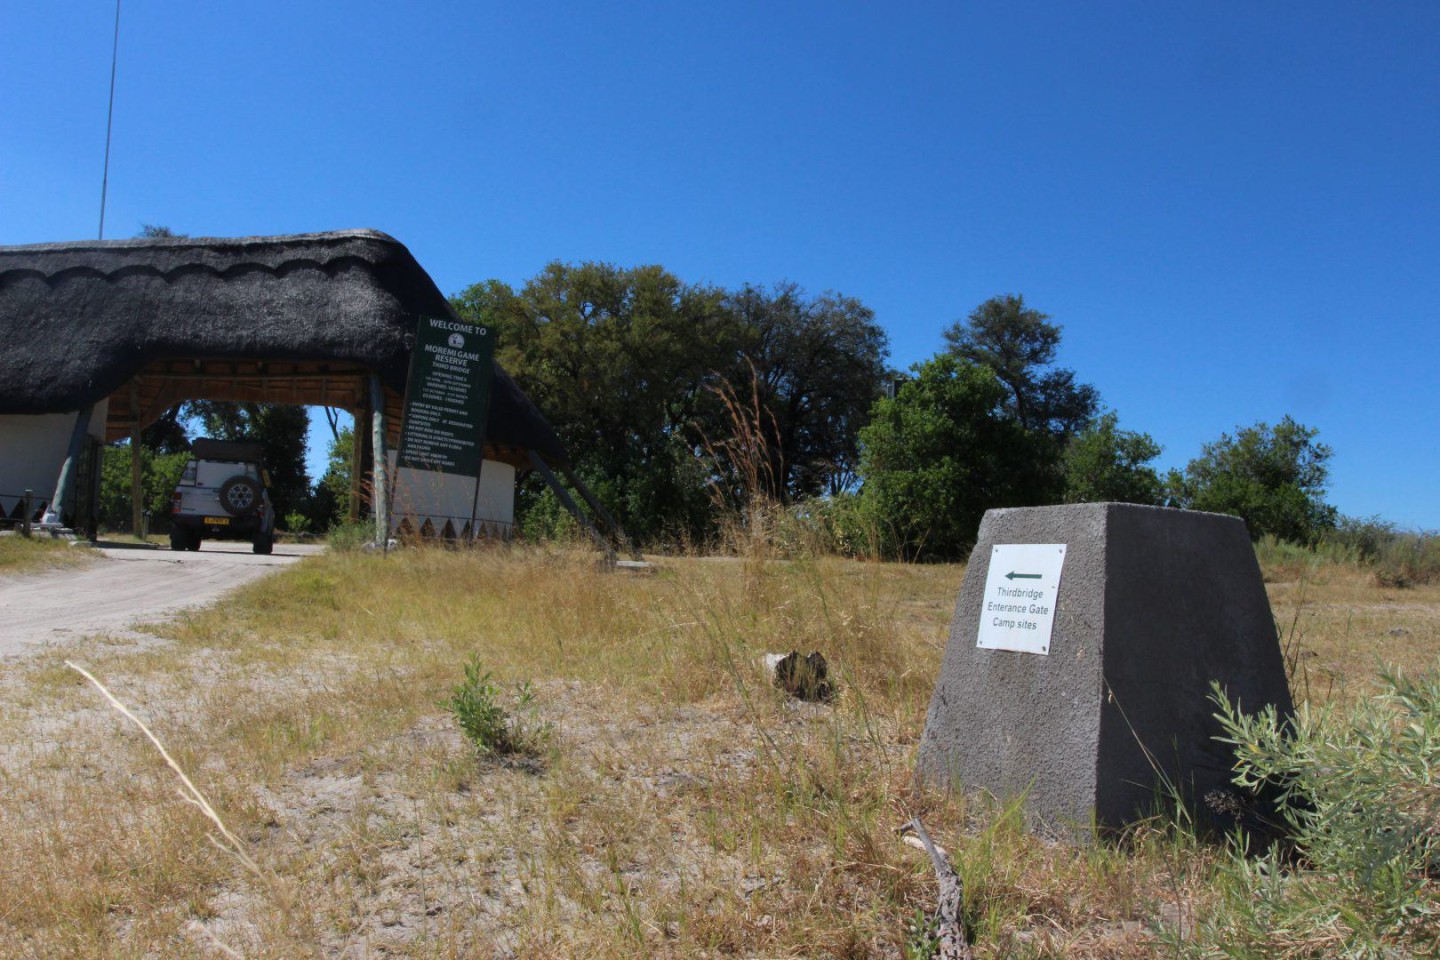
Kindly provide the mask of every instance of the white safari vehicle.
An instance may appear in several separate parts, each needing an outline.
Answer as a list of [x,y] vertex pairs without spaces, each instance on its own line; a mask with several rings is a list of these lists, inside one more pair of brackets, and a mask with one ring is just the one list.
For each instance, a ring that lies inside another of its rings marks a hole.
[[249,540],[255,554],[270,554],[273,548],[275,516],[268,492],[269,477],[263,466],[262,446],[256,443],[199,438],[192,443],[192,458],[187,464],[173,495],[170,542],[172,550],[197,550],[205,539]]

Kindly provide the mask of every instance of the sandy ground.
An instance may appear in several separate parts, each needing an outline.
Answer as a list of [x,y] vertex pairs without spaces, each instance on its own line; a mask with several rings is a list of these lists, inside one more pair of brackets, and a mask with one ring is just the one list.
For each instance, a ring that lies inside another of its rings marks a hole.
[[206,604],[231,589],[324,549],[321,545],[276,544],[272,556],[253,555],[249,543],[210,542],[198,552],[175,551],[102,543],[97,561],[82,567],[0,578],[0,656],[16,655],[42,644],[64,644],[67,640],[101,632],[122,632],[138,621],[153,621],[183,609]]

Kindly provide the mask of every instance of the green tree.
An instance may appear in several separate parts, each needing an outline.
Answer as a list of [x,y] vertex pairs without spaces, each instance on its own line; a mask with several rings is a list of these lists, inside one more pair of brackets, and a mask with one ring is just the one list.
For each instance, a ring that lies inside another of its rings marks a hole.
[[1147,434],[1118,429],[1118,414],[1109,411],[1070,440],[1063,455],[1065,482],[1065,503],[1097,502],[1120,502],[1160,506],[1164,501],[1164,484],[1154,468],[1147,465],[1161,454],[1162,448]]
[[1202,448],[1201,456],[1189,462],[1183,474],[1172,471],[1169,481],[1171,503],[1191,509],[1237,515],[1246,521],[1252,540],[1268,534],[1282,540],[1308,544],[1336,524],[1337,511],[1324,500],[1331,449],[1315,440],[1318,430],[1304,426],[1287,416],[1273,428],[1264,422],[1239,430],[1233,438],[1226,434]]
[[1007,406],[1026,430],[1045,432],[1062,441],[1088,427],[1098,410],[1099,393],[1092,385],[1076,383],[1074,371],[1054,366],[1062,328],[1049,322],[1048,315],[1025,306],[1023,296],[1006,294],[989,299],[973,310],[965,321],[956,321],[943,334],[951,354],[991,369],[1008,391]]
[[328,447],[326,471],[315,483],[304,512],[312,530],[324,532],[348,517],[350,507],[354,432],[352,427],[348,426],[338,430]]
[[[150,449],[142,443],[140,449],[142,469],[142,509],[151,512],[151,531],[162,532],[168,529],[167,521],[172,505],[173,494],[190,454],[183,451],[164,453]],[[100,524],[108,530],[130,530],[132,524],[131,501],[131,452],[128,440],[109,445],[104,449],[101,478],[100,509]]]
[[183,405],[175,405],[162,414],[153,422],[141,430],[141,445],[156,452],[167,453],[187,452],[190,448],[190,439]]
[[853,484],[858,458],[858,433],[875,401],[881,396],[889,340],[869,309],[857,299],[832,292],[811,299],[795,283],[780,283],[768,290],[750,284],[724,298],[724,306],[736,322],[741,338],[741,357],[728,376],[742,399],[753,374],[756,398],[763,409],[762,426],[774,437],[769,449],[770,495],[783,503],[827,492],[833,494]]
[[[624,268],[602,263],[563,264],[553,262],[517,292],[496,280],[473,285],[451,300],[461,317],[496,328],[498,359],[556,428],[583,477],[594,479],[597,493],[631,534],[644,542],[671,537],[699,538],[707,535],[712,515],[704,494],[704,476],[692,468],[693,450],[686,437],[695,421],[712,421],[719,401],[705,388],[717,382],[718,372],[732,369],[741,344],[737,325],[721,305],[719,291],[686,284],[659,266]],[[522,514],[547,500],[543,487],[532,477],[521,490],[518,505]]]
[[1047,503],[1049,480],[1033,468],[1049,440],[1042,434],[1026,429],[1009,409],[1010,392],[990,368],[946,354],[914,367],[914,379],[905,382],[895,397],[876,402],[871,422],[860,431],[861,513],[872,522],[892,553],[911,558],[949,560],[962,559],[974,542],[982,516],[988,508]]
[[308,411],[302,406],[246,402],[201,401],[188,403],[186,412],[202,425],[206,436],[226,440],[247,440],[261,444],[264,452],[265,464],[271,479],[270,496],[278,517],[282,519],[293,513],[304,513],[310,493],[310,484],[306,464],[309,423]]

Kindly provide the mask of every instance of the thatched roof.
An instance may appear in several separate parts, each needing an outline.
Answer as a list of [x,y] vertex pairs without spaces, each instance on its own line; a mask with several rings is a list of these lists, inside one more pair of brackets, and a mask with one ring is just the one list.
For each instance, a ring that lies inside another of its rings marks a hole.
[[[0,247],[0,414],[34,414],[75,410],[114,393],[155,362],[193,359],[271,362],[333,363],[339,368],[372,370],[396,396],[404,392],[413,337],[419,315],[452,316],[450,304],[404,246],[384,233],[369,230],[250,238],[155,238]],[[555,432],[509,376],[496,367],[487,442],[538,451],[548,459],[565,461],[565,451]]]

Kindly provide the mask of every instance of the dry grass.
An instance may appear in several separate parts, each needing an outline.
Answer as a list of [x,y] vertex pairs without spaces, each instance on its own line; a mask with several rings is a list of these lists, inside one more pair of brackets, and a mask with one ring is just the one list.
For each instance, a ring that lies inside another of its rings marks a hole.
[[71,547],[71,541],[53,539],[47,536],[27,538],[16,535],[0,537],[0,576],[15,575],[83,564],[94,558],[85,547]]
[[[914,791],[910,769],[963,569],[748,556],[741,559],[665,559],[654,577],[604,572],[584,553],[537,550],[462,553],[430,550],[319,556],[244,589],[232,603],[154,628],[170,642],[143,650],[96,642],[70,652],[152,727],[259,864],[259,877],[214,844],[208,819],[178,797],[166,762],[81,679],[44,655],[8,663],[0,673],[0,850],[0,957],[366,957],[901,956],[908,922],[934,895],[926,858],[896,840],[893,830],[918,813],[959,862],[981,957],[1141,957],[1155,954],[1154,929],[1184,921],[1209,880],[1214,852],[1148,824],[1121,843],[1078,849],[1028,837],[1012,809]],[[1339,568],[1301,584],[1277,577],[1270,589],[1314,696],[1357,696],[1378,660],[1431,662],[1440,646],[1440,587],[1388,593]],[[474,651],[502,681],[534,681],[544,719],[556,728],[551,754],[537,771],[476,760],[439,706]],[[841,695],[833,706],[799,706],[775,693],[755,664],[762,652],[821,649],[838,673]]]
[[1294,662],[1291,681],[1297,697],[1321,702],[1334,699],[1342,701],[1366,695],[1374,689],[1378,669],[1385,664],[1396,665],[1412,676],[1434,668],[1440,652],[1440,584],[1401,589],[1377,586],[1372,569],[1361,566],[1330,564],[1294,571],[1267,571],[1267,587],[1283,643]]

